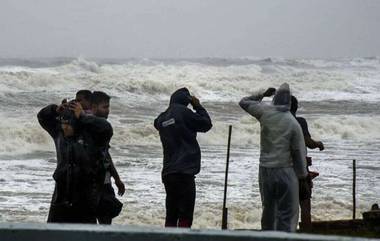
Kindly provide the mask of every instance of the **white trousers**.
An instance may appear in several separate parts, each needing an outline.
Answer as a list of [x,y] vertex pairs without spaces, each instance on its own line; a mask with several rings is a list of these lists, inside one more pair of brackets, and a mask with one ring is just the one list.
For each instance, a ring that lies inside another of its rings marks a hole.
[[263,209],[261,222],[262,230],[274,230],[290,232],[295,232],[297,227],[299,211],[299,190],[298,179],[293,168],[294,167],[282,168],[270,168],[260,167],[259,172],[259,185]]

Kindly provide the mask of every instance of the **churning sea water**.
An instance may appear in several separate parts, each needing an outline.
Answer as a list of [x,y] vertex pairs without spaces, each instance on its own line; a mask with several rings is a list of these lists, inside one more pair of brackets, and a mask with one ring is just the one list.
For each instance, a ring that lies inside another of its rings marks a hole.
[[198,136],[202,151],[202,171],[197,177],[197,195],[194,224],[194,228],[220,228],[221,222],[228,125],[233,125],[227,206],[229,210],[229,228],[260,228],[261,204],[258,185],[259,125],[256,120],[240,109],[237,103],[240,99],[256,90],[271,87],[277,87],[284,82],[289,83],[294,95],[298,97],[300,104],[299,114],[308,120],[310,131],[314,139],[323,141],[326,149],[322,152],[309,150],[309,155],[313,157],[313,165],[311,169],[319,172],[320,176],[315,179],[312,203],[312,220],[325,220],[350,218],[352,202],[352,159],[357,159],[357,217],[373,203],[380,201],[380,58],[368,58],[324,60],[316,59],[257,59],[253,58],[227,59],[206,58],[202,59],[155,60],[143,59],[113,60],[89,60],[79,59],[36,59],[32,60],[0,59],[0,222],[45,222],[54,185],[52,174],[55,167],[55,152],[53,141],[38,124],[36,115],[40,109],[48,104],[57,103],[64,98],[73,98],[78,89],[102,90],[112,95],[110,120],[114,128],[111,153],[121,176],[127,187],[126,194],[120,198],[124,205],[124,209],[114,222],[120,224],[163,225],[165,213],[164,200],[165,194],[160,175],[162,164],[162,151],[159,137],[152,124],[155,117],[167,107],[171,93],[178,88],[186,86],[198,97],[210,113],[214,126],[210,132]]

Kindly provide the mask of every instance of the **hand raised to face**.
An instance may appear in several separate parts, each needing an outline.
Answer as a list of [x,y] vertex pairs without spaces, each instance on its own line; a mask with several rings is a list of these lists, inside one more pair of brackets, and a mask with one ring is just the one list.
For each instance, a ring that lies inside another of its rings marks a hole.
[[80,115],[83,111],[82,105],[78,102],[76,101],[73,101],[69,102],[69,109],[73,111],[76,118],[78,119],[80,116]]

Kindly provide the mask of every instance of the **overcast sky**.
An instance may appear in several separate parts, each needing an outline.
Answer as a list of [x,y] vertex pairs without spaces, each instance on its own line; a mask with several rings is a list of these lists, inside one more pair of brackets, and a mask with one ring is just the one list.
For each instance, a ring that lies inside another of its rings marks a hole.
[[173,58],[204,57],[311,57],[318,58],[380,56],[380,1],[374,0],[202,0],[0,0],[0,57],[76,57],[80,56],[106,58],[154,57]]

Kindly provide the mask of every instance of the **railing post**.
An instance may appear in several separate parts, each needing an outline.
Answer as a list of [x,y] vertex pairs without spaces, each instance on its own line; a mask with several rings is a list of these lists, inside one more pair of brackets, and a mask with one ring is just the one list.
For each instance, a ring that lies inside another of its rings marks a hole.
[[228,139],[227,152],[226,168],[225,175],[224,194],[223,206],[222,221],[222,230],[227,229],[228,217],[228,210],[226,207],[227,188],[228,176],[229,163],[230,151],[231,136],[232,130],[232,124],[231,126],[230,124],[229,129]]
[[356,161],[354,158],[353,163],[353,190],[352,188],[353,194],[353,212],[352,217],[354,221],[356,218]]

